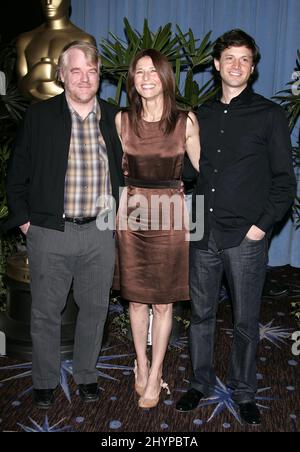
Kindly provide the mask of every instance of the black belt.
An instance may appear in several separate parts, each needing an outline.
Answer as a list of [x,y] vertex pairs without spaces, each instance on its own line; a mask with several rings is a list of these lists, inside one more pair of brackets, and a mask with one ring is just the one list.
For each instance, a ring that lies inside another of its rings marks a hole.
[[79,225],[81,225],[89,223],[96,220],[98,218],[96,217],[80,217],[74,218],[70,217],[66,217],[65,216],[64,221]]
[[144,180],[136,179],[128,177],[125,177],[125,185],[127,186],[131,186],[141,188],[149,188],[160,189],[169,188],[180,189],[182,184],[181,180]]

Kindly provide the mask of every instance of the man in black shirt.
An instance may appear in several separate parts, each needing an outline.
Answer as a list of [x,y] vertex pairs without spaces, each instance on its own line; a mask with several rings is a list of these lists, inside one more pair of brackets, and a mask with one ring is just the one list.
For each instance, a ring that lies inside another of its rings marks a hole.
[[261,298],[267,263],[268,241],[273,225],[284,216],[292,204],[297,189],[292,162],[292,152],[288,127],[284,112],[278,105],[253,92],[249,85],[259,59],[259,51],[254,40],[242,30],[232,30],[219,37],[214,47],[214,65],[221,78],[222,84],[221,97],[201,107],[198,113],[201,137],[201,151],[200,174],[197,181],[196,194],[204,196],[205,223],[203,240],[191,242],[190,257],[190,284],[192,304],[190,335],[190,346],[193,369],[193,376],[189,390],[178,402],[176,408],[180,411],[188,411],[197,407],[200,399],[214,393],[215,377],[213,366],[214,337],[220,286],[224,270],[230,287],[234,313],[234,336],[227,384],[232,390],[232,397],[239,406],[240,416],[244,422],[254,425],[260,423],[260,414],[254,400],[257,387],[256,370],[256,353],[259,340],[259,318]]

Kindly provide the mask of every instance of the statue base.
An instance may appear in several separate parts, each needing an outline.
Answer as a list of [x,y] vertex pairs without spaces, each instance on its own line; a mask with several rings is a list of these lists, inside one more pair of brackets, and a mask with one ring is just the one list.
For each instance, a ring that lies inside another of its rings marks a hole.
[[[7,310],[0,313],[0,331],[3,331],[6,337],[6,356],[13,358],[31,360],[32,354],[32,345],[30,333],[31,301],[29,265],[26,253],[22,252],[15,255],[8,259],[7,266],[7,272],[5,280],[7,288]],[[61,350],[62,359],[71,359],[73,352],[74,334],[78,309],[74,301],[71,290],[68,297],[65,309],[62,313]]]

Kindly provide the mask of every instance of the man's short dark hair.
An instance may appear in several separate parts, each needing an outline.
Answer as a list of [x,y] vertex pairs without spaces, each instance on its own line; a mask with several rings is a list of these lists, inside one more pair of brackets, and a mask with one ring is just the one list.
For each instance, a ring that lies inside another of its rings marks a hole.
[[256,66],[260,59],[260,55],[259,48],[253,38],[241,29],[234,29],[225,33],[216,40],[213,50],[212,54],[213,58],[219,61],[221,57],[222,52],[226,49],[230,47],[239,47],[244,46],[251,50],[253,55],[253,65]]

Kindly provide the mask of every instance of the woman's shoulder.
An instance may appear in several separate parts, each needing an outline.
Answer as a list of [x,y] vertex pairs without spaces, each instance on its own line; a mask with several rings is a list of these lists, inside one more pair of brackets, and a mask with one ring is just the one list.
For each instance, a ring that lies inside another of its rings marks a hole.
[[195,114],[189,110],[179,109],[177,113],[177,124],[183,126],[181,127],[186,127],[189,122],[194,122],[195,118]]
[[178,109],[178,118],[184,120],[190,119],[190,120],[194,121],[196,119],[196,115],[193,111],[189,110],[182,109]]
[[129,119],[129,109],[127,108],[121,108],[117,114],[117,118],[118,116],[121,122],[126,121]]
[[198,120],[195,112],[191,111],[188,111],[187,119],[187,123],[190,124],[198,124]]
[[197,121],[195,113],[189,110],[179,109],[177,115],[177,121],[184,124]]
[[119,135],[123,137],[128,133],[128,130],[130,130],[130,125],[129,112],[128,108],[123,108],[117,113],[116,118],[116,124]]

